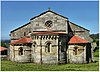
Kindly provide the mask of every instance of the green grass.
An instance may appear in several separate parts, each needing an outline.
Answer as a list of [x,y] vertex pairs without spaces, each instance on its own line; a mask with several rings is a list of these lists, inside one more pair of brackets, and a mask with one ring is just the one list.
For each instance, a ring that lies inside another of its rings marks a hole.
[[40,65],[41,64],[27,63],[19,63],[8,61],[7,60],[1,61],[1,71],[98,71],[99,70],[99,66],[98,57],[95,57],[95,59],[97,62],[96,63],[82,64],[69,64],[55,65],[48,65],[44,64]]
[[97,57],[99,57],[99,51],[95,51],[97,52],[94,52],[94,56]]

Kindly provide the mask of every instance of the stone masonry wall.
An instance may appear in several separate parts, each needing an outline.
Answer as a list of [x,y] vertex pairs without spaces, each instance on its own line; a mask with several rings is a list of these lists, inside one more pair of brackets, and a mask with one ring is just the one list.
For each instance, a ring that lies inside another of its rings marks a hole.
[[[40,38],[35,38],[35,36],[32,36],[33,39],[33,43],[35,41],[36,42],[36,47],[32,46],[32,49],[33,51],[32,51],[32,60],[33,60],[33,62],[35,62],[35,63],[41,63],[41,56],[40,53],[41,53],[40,50],[42,48],[42,63],[48,63],[48,64],[57,64],[58,63],[58,39],[54,39],[56,36],[53,36],[49,39],[49,35],[48,38],[46,39],[47,36],[45,36],[45,38],[42,38],[42,40],[40,41]],[[50,52],[45,52],[45,46],[46,46],[46,42],[49,41],[51,42],[51,48],[50,48]],[[42,47],[40,46],[40,42],[41,42]],[[41,37],[41,36],[38,36],[38,37]],[[37,37],[37,36],[36,37]],[[54,38],[53,37],[54,37]],[[53,39],[52,38],[53,38]]]
[[[66,19],[55,14],[50,12],[46,12],[48,13],[41,15],[41,16],[36,18],[32,20],[31,21],[33,31],[49,31],[47,30],[52,31],[65,31],[66,33],[67,25],[67,19]],[[53,26],[49,29],[45,26],[45,22],[49,20],[51,20],[53,22]]]
[[[10,57],[11,61],[22,62],[30,62],[30,47],[29,46],[9,46],[13,48],[9,48],[13,50],[10,50]],[[17,50],[21,47],[23,48],[23,55],[19,55],[19,50]]]
[[77,54],[78,55],[75,55],[74,50],[75,45],[69,45],[68,47],[67,54],[67,59],[68,63],[86,63],[86,46],[84,45],[76,45],[78,47]]
[[25,26],[21,28],[20,28],[17,30],[11,33],[11,39],[13,40],[14,39],[18,39],[22,37],[27,36],[31,31],[32,33],[31,24],[29,24]]
[[70,22],[69,23],[69,24],[71,28],[75,35],[87,40],[89,40],[89,31],[81,27],[74,24]]

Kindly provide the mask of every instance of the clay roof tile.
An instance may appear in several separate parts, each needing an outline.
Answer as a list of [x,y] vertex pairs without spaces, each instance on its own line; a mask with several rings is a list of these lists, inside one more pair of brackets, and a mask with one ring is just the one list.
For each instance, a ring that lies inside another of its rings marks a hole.
[[0,46],[0,51],[8,50],[7,49],[7,48]]
[[87,43],[90,42],[77,36],[73,36],[68,43],[69,44],[76,44],[83,43]]
[[27,43],[31,43],[32,42],[32,38],[22,38],[18,40],[16,40],[10,43],[11,44],[19,44],[22,43],[20,44]]

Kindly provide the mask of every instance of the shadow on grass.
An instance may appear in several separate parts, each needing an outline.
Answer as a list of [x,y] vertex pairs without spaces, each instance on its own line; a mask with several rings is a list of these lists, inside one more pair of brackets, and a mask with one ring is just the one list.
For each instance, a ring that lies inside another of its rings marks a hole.
[[99,62],[95,60],[93,63]]

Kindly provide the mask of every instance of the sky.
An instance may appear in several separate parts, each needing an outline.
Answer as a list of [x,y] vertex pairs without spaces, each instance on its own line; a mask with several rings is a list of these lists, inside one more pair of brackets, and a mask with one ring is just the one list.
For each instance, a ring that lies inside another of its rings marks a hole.
[[99,32],[99,2],[97,1],[3,1],[1,4],[1,39],[10,39],[10,35],[9,37],[10,31],[11,31],[29,22],[32,17],[39,15],[39,14],[44,12],[48,10],[48,8],[51,8],[51,10],[68,18],[69,18],[69,22],[70,21],[77,24],[78,25],[90,30],[90,34],[100,33]]

